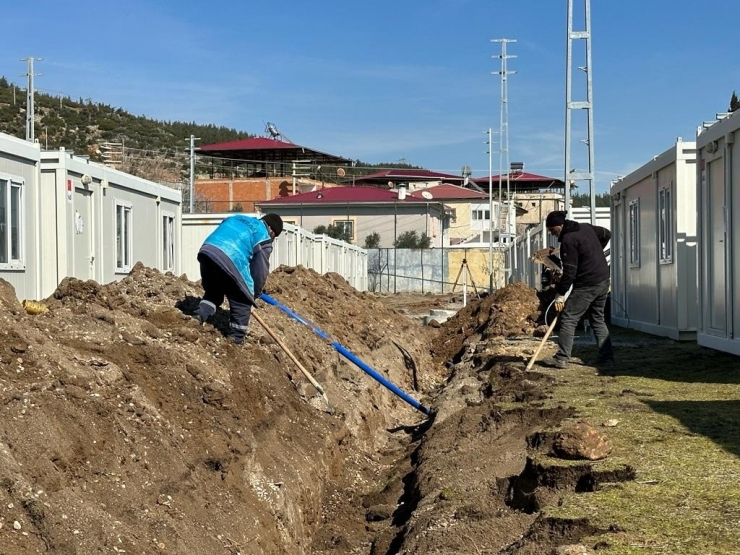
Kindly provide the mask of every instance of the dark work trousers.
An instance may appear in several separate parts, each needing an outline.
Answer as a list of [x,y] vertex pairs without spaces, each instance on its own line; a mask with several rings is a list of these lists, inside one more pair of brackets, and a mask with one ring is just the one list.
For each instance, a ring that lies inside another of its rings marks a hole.
[[245,337],[251,314],[251,304],[232,277],[225,272],[214,262],[210,258],[203,256],[200,262],[200,268],[204,295],[196,312],[204,322],[214,315],[217,308],[223,304],[225,298],[229,300],[230,314],[230,325],[227,336],[238,344],[242,343]]
[[613,348],[609,332],[605,322],[605,307],[610,286],[610,280],[608,279],[596,285],[574,288],[566,301],[564,310],[561,314],[558,344],[559,349],[554,358],[566,361],[570,359],[576,327],[582,316],[586,313],[593,330],[599,350],[598,361],[613,360]]

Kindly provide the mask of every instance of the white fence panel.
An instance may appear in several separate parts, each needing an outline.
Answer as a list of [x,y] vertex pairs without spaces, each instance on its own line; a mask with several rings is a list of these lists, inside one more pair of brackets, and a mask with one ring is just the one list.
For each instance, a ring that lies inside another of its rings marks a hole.
[[[292,266],[301,265],[322,274],[333,272],[342,276],[358,291],[367,291],[367,250],[323,235],[315,235],[291,224],[285,224],[283,232],[274,243],[274,249],[271,258],[271,269],[276,268],[281,265]],[[230,213],[220,214],[183,214],[182,253],[182,268],[188,279],[195,281],[200,279],[199,264],[196,257],[199,249],[205,239]],[[260,214],[248,214],[256,217]]]

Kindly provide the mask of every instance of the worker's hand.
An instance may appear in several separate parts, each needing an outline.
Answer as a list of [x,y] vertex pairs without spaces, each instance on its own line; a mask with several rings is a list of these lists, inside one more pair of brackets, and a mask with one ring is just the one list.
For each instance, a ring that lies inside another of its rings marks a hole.
[[255,298],[253,302],[254,309],[255,308],[261,309],[264,308],[264,302],[257,298]]
[[558,312],[562,312],[564,308],[566,297],[563,295],[559,295],[555,298],[554,302],[555,310]]

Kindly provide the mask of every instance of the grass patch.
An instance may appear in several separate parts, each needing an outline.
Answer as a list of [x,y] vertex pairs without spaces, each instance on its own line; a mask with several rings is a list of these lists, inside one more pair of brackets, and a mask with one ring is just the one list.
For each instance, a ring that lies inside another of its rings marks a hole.
[[[584,365],[551,372],[558,381],[547,404],[573,406],[577,417],[598,426],[611,418],[620,421],[616,427],[603,429],[615,446],[609,458],[594,464],[595,471],[621,465],[629,465],[636,469],[636,479],[584,494],[568,493],[559,504],[545,509],[546,515],[561,518],[588,518],[596,528],[613,530],[597,538],[588,538],[589,543],[599,543],[599,554],[626,555],[652,553],[691,554],[740,554],[740,359],[688,343],[677,343],[614,327],[614,339],[634,341],[634,346],[616,346],[616,367],[605,374]],[[595,355],[594,348],[577,348],[574,354],[585,357]]]

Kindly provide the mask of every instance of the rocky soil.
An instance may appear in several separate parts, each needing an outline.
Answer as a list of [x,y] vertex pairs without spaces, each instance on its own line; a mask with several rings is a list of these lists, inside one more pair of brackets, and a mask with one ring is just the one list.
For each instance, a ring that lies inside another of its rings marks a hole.
[[[605,477],[593,474],[588,458],[608,456],[608,439],[596,436],[588,449],[590,429],[570,443],[552,431],[573,414],[567,407],[543,409],[551,378],[522,370],[538,341],[532,337],[542,319],[543,304],[534,291],[518,283],[472,303],[439,328],[424,327],[407,316],[403,299],[357,292],[336,274],[322,276],[303,268],[279,268],[269,276],[266,292],[329,335],[329,341],[269,304],[257,313],[327,393],[329,407],[279,344],[253,319],[245,345],[235,346],[224,339],[229,314],[221,309],[212,323],[200,326],[190,316],[202,292],[198,284],[138,265],[127,278],[107,286],[67,278],[44,304],[48,311],[27,314],[8,282],[0,281],[0,550],[5,555],[40,553],[219,554],[536,554],[576,552],[579,539],[594,531],[587,522],[556,522],[540,517],[539,509],[563,491],[587,490],[602,480],[630,480],[629,468]],[[334,340],[431,412],[428,417],[336,352]],[[581,460],[558,471],[537,464],[537,454]],[[440,306],[446,300],[413,295],[408,306]]]

